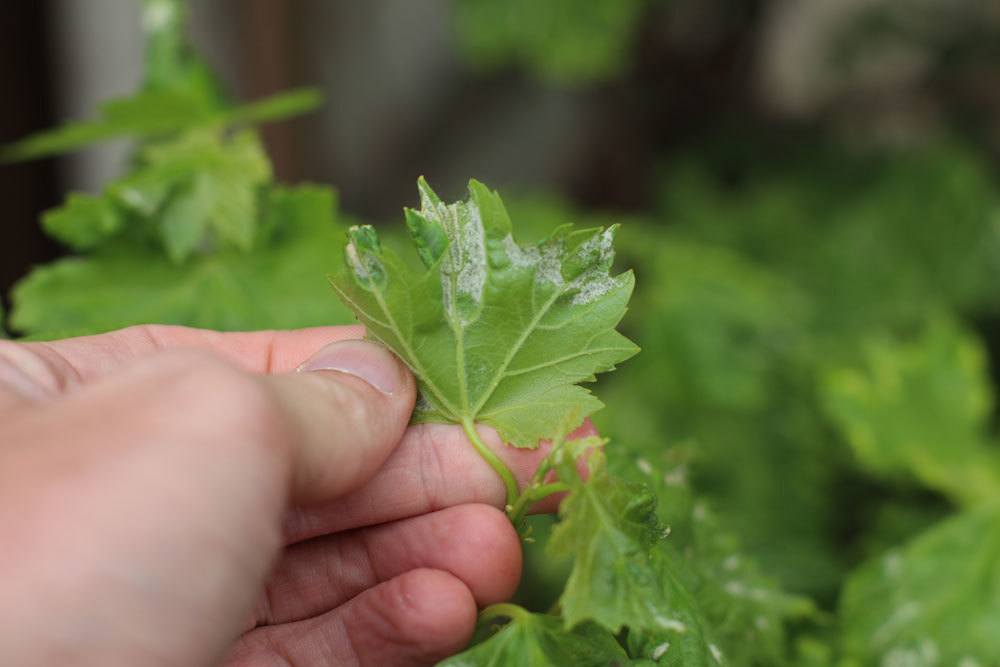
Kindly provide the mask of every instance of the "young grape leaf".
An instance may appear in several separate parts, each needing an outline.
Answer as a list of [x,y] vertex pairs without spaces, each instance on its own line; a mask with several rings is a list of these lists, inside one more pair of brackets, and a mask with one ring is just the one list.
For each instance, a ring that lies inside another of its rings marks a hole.
[[593,452],[588,459],[590,474],[586,483],[578,479],[571,482],[572,490],[560,507],[560,521],[553,530],[548,546],[548,553],[555,557],[572,557],[575,561],[559,602],[567,628],[585,621],[593,621],[617,634],[625,626],[643,642],[642,655],[658,653],[657,658],[667,654],[670,647],[674,649],[666,664],[708,665],[714,651],[705,629],[705,620],[696,602],[676,574],[683,565],[665,541],[667,533],[657,519],[654,498],[648,488],[609,475],[603,453]]
[[635,354],[639,349],[614,329],[625,311],[634,283],[631,272],[610,276],[615,228],[575,231],[565,225],[539,245],[522,245],[513,239],[510,220],[498,194],[471,180],[469,200],[445,205],[421,178],[419,182],[422,210],[406,210],[407,225],[425,268],[419,270],[382,245],[372,227],[351,228],[345,254],[345,269],[332,280],[335,289],[366,327],[369,335],[395,351],[413,370],[420,383],[421,397],[413,420],[471,424],[478,422],[494,427],[505,441],[519,447],[536,447],[539,440],[555,437],[568,414],[576,412],[581,419],[601,407],[601,403],[580,385]]
[[[71,195],[64,205],[45,213],[43,223],[50,234],[77,249],[83,250],[95,248],[111,238],[127,231],[153,234],[159,237],[171,259],[179,263],[201,248],[232,247],[246,251],[252,246],[258,233],[258,190],[271,176],[270,164],[257,135],[249,130],[225,137],[215,131],[195,131],[179,135],[174,139],[149,145],[139,153],[135,170],[124,178],[108,185],[101,196]],[[129,219],[133,213],[139,220]]]
[[555,616],[530,613],[515,607],[519,611],[512,617],[510,622],[486,640],[459,654],[439,663],[439,667],[489,667],[503,665],[530,665],[534,667],[604,667],[626,664],[627,655],[612,635],[606,630],[592,623],[582,624],[570,630],[565,629],[561,619]]
[[935,320],[916,340],[900,343],[883,339],[868,341],[864,368],[843,368],[829,372],[822,388],[826,408],[863,464],[872,471],[890,477],[908,475],[964,504],[1000,499],[1000,456],[988,442],[987,425],[993,410],[985,350],[975,336],[947,320]]
[[330,251],[342,238],[343,228],[335,222],[333,193],[325,187],[301,186],[293,189],[275,188],[265,197],[262,227],[269,233],[267,246],[246,253],[232,250],[195,256],[182,266],[171,262],[156,248],[117,240],[84,257],[62,259],[34,270],[14,288],[10,327],[39,339],[97,333],[136,324],[151,323],[177,324],[224,330],[242,330],[314,326],[351,322],[351,313],[331,302],[328,285],[316,280],[329,267]]
[[1000,509],[992,506],[963,513],[939,523],[908,544],[864,565],[849,577],[841,600],[840,609],[845,656],[863,664],[931,666],[940,665],[1000,665],[1000,521]]

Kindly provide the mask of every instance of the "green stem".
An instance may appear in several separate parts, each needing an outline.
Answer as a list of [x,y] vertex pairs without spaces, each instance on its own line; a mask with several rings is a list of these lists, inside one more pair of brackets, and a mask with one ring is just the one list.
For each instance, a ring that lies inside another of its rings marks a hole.
[[518,499],[509,512],[510,517],[515,526],[519,526],[530,506],[553,494],[569,491],[571,487],[567,484],[562,482],[554,482],[552,483],[529,487]]
[[517,502],[519,498],[519,489],[518,484],[512,472],[488,446],[482,441],[474,424],[471,420],[464,420],[462,424],[466,434],[480,455],[494,470],[500,477],[506,489],[506,506],[509,511]]
[[530,612],[517,605],[509,603],[498,603],[487,607],[479,614],[479,620],[483,622],[499,618],[508,618],[512,620],[525,620],[530,617]]

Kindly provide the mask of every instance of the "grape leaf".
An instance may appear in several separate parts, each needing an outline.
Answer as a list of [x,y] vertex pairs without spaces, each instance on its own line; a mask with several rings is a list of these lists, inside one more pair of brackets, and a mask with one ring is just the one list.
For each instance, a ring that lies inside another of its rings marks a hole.
[[848,578],[840,604],[845,655],[864,664],[931,666],[940,665],[1000,665],[1000,510],[991,506],[957,515],[936,525],[906,545],[864,565]]
[[[662,460],[639,458],[621,446],[608,448],[609,467],[615,476],[643,484],[655,494],[660,522],[670,528],[670,539],[681,556],[674,560],[674,571],[696,601],[717,648],[731,667],[776,666],[788,664],[786,622],[816,616],[814,606],[808,599],[787,593],[761,571],[754,559],[746,554],[739,540],[705,502],[695,495],[688,482],[688,454],[681,447],[661,448],[657,452]],[[656,634],[638,633],[647,644],[654,646],[660,641]]]
[[265,197],[264,226],[270,236],[267,246],[246,253],[234,250],[196,256],[183,265],[176,265],[155,248],[118,240],[87,256],[63,259],[35,269],[12,290],[14,306],[9,323],[14,329],[37,338],[90,334],[142,323],[178,324],[224,330],[242,330],[314,326],[351,322],[351,313],[331,302],[328,286],[318,279],[330,264],[330,248],[335,247],[344,233],[333,217],[334,203],[330,189],[313,186],[301,186],[293,189],[275,188]]
[[635,354],[639,349],[614,329],[624,313],[634,283],[631,272],[610,276],[615,229],[574,231],[567,224],[539,245],[520,245],[512,236],[511,223],[498,194],[471,180],[469,200],[447,205],[420,179],[421,211],[406,210],[407,224],[424,268],[416,268],[389,248],[383,248],[373,228],[365,226],[350,229],[344,269],[331,280],[336,290],[365,326],[369,335],[394,350],[415,372],[422,392],[413,420],[471,424],[478,422],[494,427],[505,441],[518,447],[535,447],[540,439],[554,438],[569,414],[582,418],[601,407],[601,403],[579,384]]
[[439,663],[439,667],[482,667],[504,665],[527,665],[542,667],[606,667],[617,664],[624,664],[628,656],[609,632],[592,623],[582,624],[571,630],[566,630],[560,618],[554,616],[530,613],[515,607],[519,611],[512,617],[511,621],[489,638],[464,652]]
[[603,453],[594,451],[588,459],[589,477],[586,482],[579,479],[570,482],[572,490],[560,507],[560,521],[553,530],[547,552],[554,557],[571,557],[575,560],[559,602],[567,628],[591,620],[616,633],[624,627],[642,637],[639,641],[653,654],[662,643],[674,647],[669,664],[708,664],[714,651],[705,631],[705,621],[696,602],[677,576],[680,560],[664,541],[668,534],[657,520],[655,499],[647,487],[609,476]]
[[[249,250],[257,234],[257,190],[270,179],[270,164],[256,133],[245,131],[229,136],[210,130],[199,130],[182,134],[173,139],[149,145],[138,154],[136,169],[127,176],[108,185],[101,196],[72,194],[64,205],[45,213],[43,223],[50,234],[77,249],[91,249],[118,235],[131,230],[130,222],[142,222],[141,231],[159,237],[171,259],[179,263],[200,249],[220,246]],[[133,214],[140,220],[129,220]]]
[[1000,498],[1000,454],[987,441],[987,424],[993,409],[985,352],[976,337],[944,319],[933,321],[917,339],[903,343],[881,338],[868,341],[865,362],[862,368],[841,368],[828,372],[823,388],[826,408],[862,462],[868,469],[888,477],[909,475],[965,504]]

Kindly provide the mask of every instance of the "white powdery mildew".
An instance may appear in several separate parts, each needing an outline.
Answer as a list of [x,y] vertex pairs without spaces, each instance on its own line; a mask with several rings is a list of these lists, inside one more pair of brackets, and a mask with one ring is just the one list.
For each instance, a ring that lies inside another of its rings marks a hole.
[[940,654],[936,643],[928,639],[924,639],[915,647],[897,647],[885,654],[880,662],[880,667],[934,667],[939,663]]
[[654,616],[654,621],[660,626],[667,630],[683,634],[688,630],[686,624],[681,621],[663,616],[658,614]]
[[663,480],[668,486],[682,486],[686,484],[687,480],[687,471],[686,466],[681,465],[665,474]]
[[968,656],[964,656],[958,661],[957,667],[982,667],[982,663],[974,657]]
[[745,585],[740,582],[734,581],[729,581],[724,586],[724,590],[730,595],[737,597],[750,597],[750,591]]
[[575,305],[581,305],[591,303],[613,289],[615,282],[613,278],[605,276],[586,283],[579,288],[571,299],[571,303]]
[[639,458],[636,462],[637,467],[643,474],[650,475],[652,474],[653,470],[652,466],[649,461],[643,458]]
[[872,637],[873,641],[877,644],[883,644],[901,627],[918,617],[921,613],[922,609],[919,603],[911,601],[904,604],[897,608],[892,614],[875,632]]
[[[465,202],[449,205],[433,202],[425,197],[422,202],[424,212],[440,221],[450,241],[448,249],[442,261],[442,288],[446,311],[456,312],[456,298],[461,294],[476,304],[481,304],[487,275],[487,265],[483,225],[478,207],[471,203]],[[471,319],[460,315],[461,324],[468,324]]]
[[354,243],[349,243],[346,247],[346,255],[357,278],[365,282],[371,282],[375,276],[379,275],[384,273],[384,267],[380,261],[375,256],[370,253],[360,256]]
[[654,648],[651,654],[651,660],[657,661],[666,654],[670,647],[670,642],[663,642]]
[[522,248],[513,238],[509,233],[503,240],[504,249],[507,256],[512,265],[517,268],[531,268],[539,262],[541,255],[537,247],[530,246],[526,248]]
[[503,241],[505,252],[512,265],[517,268],[534,268],[536,282],[549,284],[560,288],[565,282],[562,275],[561,268],[562,242],[547,243],[540,246],[522,247],[508,234]]
[[549,243],[541,246],[538,267],[536,271],[536,281],[546,283],[559,287],[561,287],[565,282],[562,274],[561,261],[563,250],[563,244],[561,241],[556,243]]
[[592,266],[571,282],[570,288],[577,290],[570,302],[575,305],[587,304],[599,298],[614,288],[616,281],[607,274],[608,268],[613,257],[613,229],[609,228],[598,234],[581,245],[577,252],[579,258],[588,261]]
[[883,564],[884,572],[887,577],[892,578],[898,577],[901,574],[903,565],[902,558],[898,553],[890,553],[884,557]]
[[720,649],[714,644],[709,644],[708,647],[710,653],[713,659],[717,664],[722,665],[723,655]]

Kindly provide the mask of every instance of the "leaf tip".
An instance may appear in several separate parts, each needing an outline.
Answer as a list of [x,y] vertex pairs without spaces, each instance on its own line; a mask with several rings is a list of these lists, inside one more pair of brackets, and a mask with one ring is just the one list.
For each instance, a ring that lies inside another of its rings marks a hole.
[[425,217],[422,213],[409,208],[404,208],[405,220],[411,237],[415,244],[419,257],[427,268],[432,267],[446,250],[449,243],[447,235],[443,227],[438,223]]
[[437,205],[442,203],[442,201],[435,191],[431,188],[426,179],[422,174],[417,180],[418,191],[420,195],[421,206],[424,210],[430,206],[428,205]]

